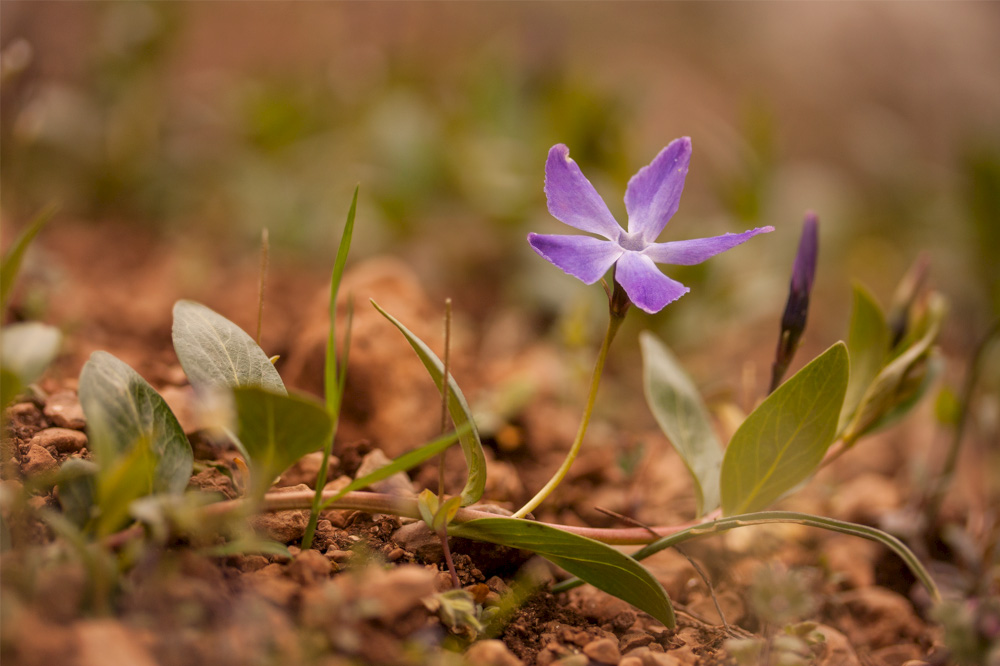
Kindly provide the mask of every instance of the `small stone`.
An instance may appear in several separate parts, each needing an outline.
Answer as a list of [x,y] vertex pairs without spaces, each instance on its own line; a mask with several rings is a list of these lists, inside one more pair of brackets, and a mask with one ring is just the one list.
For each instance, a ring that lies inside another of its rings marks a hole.
[[378,603],[380,610],[380,617],[385,623],[390,624],[415,608],[422,607],[421,599],[434,595],[435,572],[421,566],[407,565],[399,565],[388,570],[372,567],[365,570],[365,577],[362,582],[362,587],[365,591],[366,597]]
[[260,570],[267,566],[269,562],[265,556],[257,554],[244,554],[233,559],[232,563],[240,572],[247,573]]
[[470,666],[523,666],[524,662],[511,653],[507,647],[501,640],[490,639],[474,643],[465,653],[463,661]]
[[87,435],[81,431],[58,427],[41,430],[30,440],[30,444],[42,446],[54,453],[75,453],[86,447],[88,440]]
[[584,654],[595,661],[607,664],[618,664],[621,658],[617,643],[610,639],[605,638],[590,642],[583,647]]
[[304,585],[309,585],[329,577],[333,569],[332,563],[319,551],[310,549],[301,552],[296,556],[288,567],[288,572],[292,579]]
[[681,662],[676,658],[666,653],[649,651],[642,658],[642,662],[643,666],[681,666]]
[[354,555],[353,551],[331,549],[326,552],[327,557],[334,562],[340,563],[344,563],[350,560]]
[[[400,471],[385,479],[371,484],[371,489],[380,493],[402,496],[411,496],[415,495],[412,482],[404,472]],[[374,449],[365,455],[356,473],[356,478],[360,478],[376,471],[388,465],[392,462],[381,449]]]
[[443,559],[443,552],[440,537],[427,527],[423,521],[417,521],[402,526],[392,534],[392,540],[404,549],[414,554],[419,561],[426,563],[440,563]]
[[43,446],[36,444],[31,444],[28,449],[26,456],[22,464],[22,470],[26,475],[31,476],[36,475],[55,470],[58,466],[58,463],[51,453]]
[[626,656],[620,661],[618,666],[643,666],[642,660],[637,657],[630,656]]
[[51,395],[46,402],[43,412],[46,418],[53,424],[59,427],[80,430],[85,429],[86,423],[83,411],[76,393],[71,391],[61,391]]
[[386,555],[387,560],[391,562],[396,562],[404,556],[406,551],[401,548],[397,547],[391,549]]
[[[316,451],[301,458],[282,474],[276,485],[281,486],[291,486],[301,484],[305,484],[313,488],[318,479],[319,473],[322,466],[323,451]],[[330,479],[332,473],[339,464],[339,460],[334,456],[330,456],[327,467],[326,479]]]
[[[304,509],[266,513],[253,517],[250,522],[253,528],[266,537],[286,544],[301,539],[305,532],[309,518],[309,511]],[[306,486],[301,485],[285,488],[274,488],[271,492],[276,494],[311,490]]]
[[30,402],[14,403],[6,409],[9,420],[18,422],[35,427],[41,427],[44,425],[42,412],[34,403]]
[[653,636],[645,632],[636,631],[624,633],[619,642],[619,649],[624,655],[638,648],[647,646],[654,641]]

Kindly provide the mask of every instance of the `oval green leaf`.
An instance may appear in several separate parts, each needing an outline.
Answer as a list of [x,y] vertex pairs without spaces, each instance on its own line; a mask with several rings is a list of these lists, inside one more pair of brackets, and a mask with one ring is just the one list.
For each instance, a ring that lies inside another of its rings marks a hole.
[[192,449],[178,421],[161,396],[137,373],[125,363],[107,352],[98,351],[93,353],[81,372],[78,391],[81,404],[87,420],[91,449],[102,472],[115,466],[116,460],[128,455],[140,443],[145,442],[155,460],[153,490],[180,493],[186,488],[193,466]]
[[866,288],[859,284],[855,284],[849,333],[847,342],[850,362],[850,376],[845,398],[839,421],[838,431],[842,431],[851,420],[868,388],[884,365],[889,351],[890,333],[884,313],[875,299]]
[[256,386],[245,386],[233,389],[237,422],[236,435],[249,456],[253,474],[254,491],[258,496],[263,494],[277,476],[306,454],[320,450],[332,435],[332,420],[322,403],[310,397],[277,393]]
[[603,543],[536,522],[520,519],[499,517],[479,519],[463,523],[453,523],[449,528],[449,535],[473,539],[534,552],[581,579],[649,614],[668,628],[675,627],[675,617],[671,603],[661,584],[634,559]]
[[[459,442],[465,457],[468,473],[467,482],[461,494],[463,507],[477,502],[481,498],[485,488],[486,478],[486,462],[478,430],[475,425],[470,409],[464,395],[452,376],[449,375],[449,410],[453,423],[462,433]],[[429,347],[401,323],[372,300],[372,305],[385,317],[400,330],[420,359],[440,392],[444,373],[443,364]]]
[[719,506],[719,477],[723,454],[721,446],[711,426],[709,414],[696,387],[667,346],[651,333],[645,331],[639,334],[643,363],[644,388],[647,402],[657,422],[680,456],[692,477],[695,486],[698,516]]
[[174,305],[172,334],[173,344],[180,363],[193,386],[211,388],[256,386],[281,394],[287,393],[281,378],[266,354],[249,335],[234,323],[205,306],[192,301],[180,300]]
[[843,342],[838,342],[803,368],[766,398],[745,420],[737,430],[725,452],[721,473],[721,497],[723,514],[727,516],[757,511],[767,506],[810,476],[817,468],[834,439],[848,381],[849,365],[847,349]]

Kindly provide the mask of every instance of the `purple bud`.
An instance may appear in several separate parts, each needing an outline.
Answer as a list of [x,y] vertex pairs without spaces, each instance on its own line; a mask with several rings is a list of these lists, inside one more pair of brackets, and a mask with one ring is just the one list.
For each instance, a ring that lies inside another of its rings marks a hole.
[[814,280],[818,251],[818,219],[814,212],[808,211],[805,216],[798,250],[794,261],[787,302],[781,322],[781,330],[775,360],[772,370],[771,392],[779,385],[793,358],[806,325],[810,295]]

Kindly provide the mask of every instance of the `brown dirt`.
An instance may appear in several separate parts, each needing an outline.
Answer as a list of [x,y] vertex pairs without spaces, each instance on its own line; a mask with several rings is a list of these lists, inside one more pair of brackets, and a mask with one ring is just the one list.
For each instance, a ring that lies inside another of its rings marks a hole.
[[[210,559],[191,544],[172,542],[131,553],[130,565],[115,590],[104,589],[78,557],[57,545],[51,530],[32,518],[31,508],[59,506],[52,493],[35,495],[8,517],[15,547],[0,557],[4,618],[0,643],[4,664],[93,664],[442,663],[435,651],[451,634],[423,600],[448,587],[448,576],[433,556],[398,543],[399,518],[335,511],[325,513],[313,551],[298,552],[305,512],[286,512],[269,517],[262,529],[289,544],[293,559],[255,554]],[[647,562],[677,606],[680,624],[672,631],[620,601],[587,587],[556,596],[542,589],[520,607],[498,637],[505,647],[483,644],[490,663],[566,664],[726,664],[725,639],[774,633],[755,615],[747,589],[763,567],[806,570],[807,592],[817,603],[805,619],[817,622],[828,639],[812,649],[816,664],[918,665],[939,651],[939,630],[925,619],[926,599],[879,545],[804,528],[778,527],[733,532],[656,556]],[[255,261],[229,261],[199,281],[191,280],[175,245],[128,230],[69,226],[44,237],[38,262],[29,267],[24,283],[35,289],[47,279],[45,318],[67,330],[66,348],[36,397],[10,407],[3,451],[4,487],[13,490],[71,456],[88,457],[82,424],[64,416],[73,405],[76,374],[91,351],[100,347],[120,356],[166,394],[179,414],[192,413],[191,396],[170,345],[170,310],[175,298],[197,298],[252,331],[256,282]],[[647,523],[668,524],[689,518],[689,486],[679,460],[647,417],[635,417],[623,406],[625,417],[599,417],[571,477],[537,517],[573,524],[612,525],[615,520],[594,510],[597,505]],[[369,341],[351,356],[349,391],[331,479],[355,473],[366,453],[378,448],[393,456],[433,436],[436,415],[434,390],[402,339],[377,317],[358,312],[354,339]],[[558,463],[575,427],[576,412],[563,381],[538,369],[559,368],[559,350],[532,345],[510,349],[508,358],[477,359],[475,341],[470,333],[457,341],[456,372],[472,399],[481,391],[473,372],[477,362],[491,381],[542,375],[537,396],[489,439],[493,499],[512,507],[542,482]],[[873,441],[864,457],[849,455],[822,473],[794,500],[800,509],[868,523],[902,507],[909,491],[900,472],[908,452],[905,431]],[[315,360],[323,329],[323,275],[278,264],[270,280],[263,348],[284,358],[280,368],[293,386],[316,391]],[[372,294],[427,340],[435,340],[438,316],[410,273],[393,261],[381,259],[356,267],[348,279],[359,303]],[[461,582],[489,607],[513,581],[515,572],[477,551],[454,545]],[[191,435],[200,464],[191,486],[233,496],[228,457]],[[616,450],[641,444],[645,452],[637,472],[629,476],[615,463]],[[314,484],[318,462],[304,462],[282,479],[286,488]],[[710,591],[686,557],[703,567],[733,632],[724,630]],[[449,458],[449,481],[462,478],[458,454]],[[435,474],[416,470],[414,491]],[[549,580],[561,573],[543,566]]]

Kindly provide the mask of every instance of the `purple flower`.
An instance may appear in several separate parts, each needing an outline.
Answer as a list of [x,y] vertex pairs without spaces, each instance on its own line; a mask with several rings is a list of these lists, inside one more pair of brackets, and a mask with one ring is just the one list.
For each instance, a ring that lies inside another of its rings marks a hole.
[[654,242],[678,208],[691,155],[691,140],[685,136],[672,142],[647,166],[639,170],[628,183],[625,198],[628,221],[627,230],[622,229],[611,214],[603,200],[572,159],[566,146],[559,143],[550,149],[546,165],[545,189],[549,212],[560,221],[574,228],[600,236],[528,234],[528,242],[538,254],[567,273],[590,285],[598,281],[612,266],[616,265],[615,278],[635,305],[649,313],[657,312],[689,291],[687,287],[661,273],[655,263],[694,265],[744,242],[756,234],[774,231],[772,226],[761,227],[739,234],[729,233],[715,237],[660,243]]

